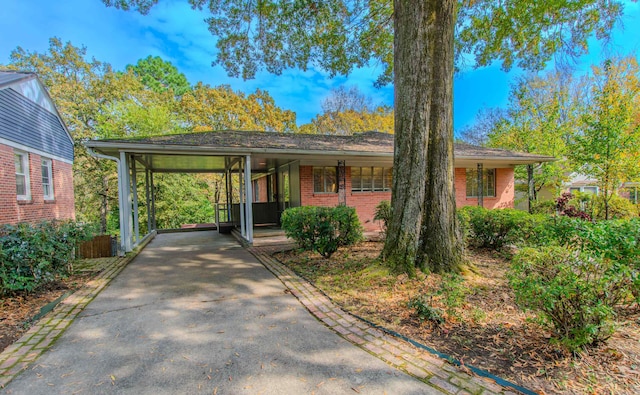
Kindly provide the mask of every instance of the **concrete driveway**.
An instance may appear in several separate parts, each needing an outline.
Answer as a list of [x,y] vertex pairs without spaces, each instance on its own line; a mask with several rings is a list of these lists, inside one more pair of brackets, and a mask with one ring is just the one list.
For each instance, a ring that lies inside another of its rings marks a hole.
[[28,369],[8,384],[4,392],[17,394],[87,393],[182,394],[440,394],[437,390],[387,365],[377,358],[341,338],[308,313],[293,295],[286,293],[283,284],[231,237],[210,232],[159,234],[78,317],[49,351],[44,354]]

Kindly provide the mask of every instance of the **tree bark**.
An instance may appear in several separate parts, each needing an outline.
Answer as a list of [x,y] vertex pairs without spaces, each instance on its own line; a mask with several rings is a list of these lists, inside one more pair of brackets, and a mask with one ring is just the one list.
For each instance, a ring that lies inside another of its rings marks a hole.
[[429,267],[436,271],[451,270],[458,265],[462,253],[457,230],[453,184],[453,130],[452,126],[453,42],[455,2],[451,0],[431,0],[418,2],[403,0],[394,0],[394,54],[395,120],[394,173],[392,199],[392,218],[387,234],[383,256],[393,268],[413,273],[416,267]]
[[429,63],[432,77],[430,85],[423,88],[431,91],[429,118],[425,198],[419,251],[416,265],[422,269],[428,269],[433,272],[448,272],[458,270],[462,259],[462,240],[458,230],[454,187],[453,114],[454,39],[455,15],[455,0],[437,0],[427,2],[432,25],[428,43],[431,47]]

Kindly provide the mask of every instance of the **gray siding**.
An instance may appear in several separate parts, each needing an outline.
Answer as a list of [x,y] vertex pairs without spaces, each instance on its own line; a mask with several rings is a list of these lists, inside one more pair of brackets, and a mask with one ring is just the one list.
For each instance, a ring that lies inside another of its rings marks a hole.
[[12,89],[0,89],[0,137],[68,160],[73,161],[74,150],[73,145],[57,116],[42,108]]

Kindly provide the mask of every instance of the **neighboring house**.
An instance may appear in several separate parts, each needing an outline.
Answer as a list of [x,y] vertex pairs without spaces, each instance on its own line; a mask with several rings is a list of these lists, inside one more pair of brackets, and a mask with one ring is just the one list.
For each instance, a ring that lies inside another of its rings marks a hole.
[[11,71],[0,71],[0,224],[15,224],[21,222],[39,222],[44,220],[67,219],[75,219],[72,167],[74,156],[73,141],[48,93],[35,74]]
[[[153,183],[153,173],[164,172],[221,173],[226,175],[228,210],[234,224],[240,228],[244,237],[252,242],[254,225],[279,223],[280,215],[286,208],[307,205],[332,206],[343,204],[355,207],[365,230],[380,230],[380,225],[373,220],[375,207],[383,200],[390,200],[394,146],[394,135],[375,132],[360,133],[350,136],[272,133],[262,132],[219,131],[116,140],[92,140],[84,144],[98,156],[115,160],[119,163],[121,232],[124,236],[122,250],[128,251],[139,242],[137,211],[138,192],[136,184],[130,181],[132,177],[143,177]],[[514,166],[555,160],[549,157],[460,144],[456,144],[454,154],[456,202],[458,206],[479,205],[489,208],[514,207]],[[145,184],[149,209],[148,229],[154,229],[154,197],[147,195],[151,185]],[[245,204],[242,196],[249,196],[251,204]],[[233,189],[244,192],[232,194]]]

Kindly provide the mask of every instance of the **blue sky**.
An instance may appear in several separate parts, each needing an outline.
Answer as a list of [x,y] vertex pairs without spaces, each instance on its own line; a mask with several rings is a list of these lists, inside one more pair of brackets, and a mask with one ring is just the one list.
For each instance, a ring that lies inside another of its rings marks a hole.
[[[348,78],[343,77],[329,78],[327,73],[312,69],[306,72],[291,69],[278,76],[260,72],[255,80],[246,81],[228,77],[220,66],[212,67],[211,62],[215,56],[215,42],[204,21],[206,13],[192,10],[186,0],[161,0],[147,16],[106,8],[100,0],[3,0],[0,9],[0,64],[8,63],[10,52],[18,46],[29,51],[45,52],[48,48],[48,38],[55,36],[76,46],[87,46],[88,56],[107,63],[120,70],[149,55],[158,56],[173,63],[194,84],[199,81],[212,85],[228,84],[234,89],[249,93],[258,88],[269,91],[280,107],[296,111],[299,125],[307,122],[321,110],[321,103],[331,89],[343,85],[355,85],[377,103],[393,104],[393,87],[374,88],[373,83],[381,70],[374,67],[355,70]],[[454,122],[456,131],[471,123],[479,110],[484,107],[505,106],[508,97],[509,83],[519,72],[515,70],[505,74],[497,64],[485,68],[461,72],[455,79]],[[594,39],[590,49],[590,54],[582,58],[576,66],[579,73],[585,73],[591,64],[596,63],[609,53],[622,54],[636,53],[640,47],[640,3],[627,1],[622,24],[618,26],[608,47],[603,50]]]

